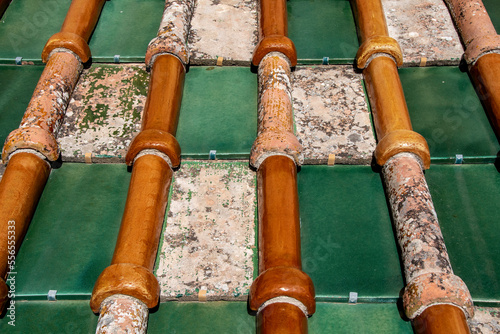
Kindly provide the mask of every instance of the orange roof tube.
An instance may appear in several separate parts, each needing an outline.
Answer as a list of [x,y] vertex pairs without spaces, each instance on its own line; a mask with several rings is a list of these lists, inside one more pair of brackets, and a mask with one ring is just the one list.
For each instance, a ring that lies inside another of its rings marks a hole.
[[[375,152],[375,159],[382,169],[388,199],[391,209],[405,274],[406,285],[403,297],[403,304],[406,314],[413,324],[418,333],[469,333],[466,318],[473,317],[474,311],[471,297],[466,285],[458,276],[454,275],[423,170],[430,167],[430,155],[426,141],[421,135],[413,131],[397,68],[402,62],[402,55],[397,42],[388,36],[381,0],[355,0],[353,3],[362,43],[357,55],[359,67],[363,69],[367,92],[370,100],[378,143]],[[436,318],[436,314],[447,319]]]
[[102,272],[95,285],[90,304],[93,311],[98,314],[102,302],[108,297],[118,294],[128,295],[139,299],[150,309],[158,304],[160,289],[153,271],[168,198],[168,193],[173,173],[172,169],[180,165],[180,148],[174,136],[176,132],[181,101],[185,72],[184,66],[178,58],[168,53],[157,57],[153,65],[141,131],[133,140],[126,157],[127,164],[134,164],[124,213],[111,265]]
[[[259,92],[258,119],[258,134],[251,151],[250,164],[257,169],[258,185],[259,239],[259,276],[252,284],[249,295],[249,308],[257,313],[258,333],[307,333],[307,318],[315,312],[315,295],[313,283],[309,276],[302,271],[300,245],[300,227],[297,182],[297,166],[303,162],[302,147],[294,134],[291,90],[291,66],[296,65],[296,54],[292,42],[287,38],[286,5],[284,1],[273,1],[261,0],[261,37],[264,36],[254,53],[253,63],[258,66]],[[278,41],[278,47],[271,47],[274,41]]]
[[[61,32],[71,37],[57,41],[60,33],[54,35],[44,48],[42,59],[47,63],[33,94],[19,128],[11,132],[6,139],[2,152],[2,160],[8,165],[0,182],[0,202],[2,206],[0,210],[0,240],[9,241],[15,241],[15,252],[10,248],[0,248],[0,276],[4,280],[10,267],[10,257],[16,253],[26,232],[50,172],[50,162],[56,161],[60,154],[58,145],[55,138],[62,121],[72,93],[83,67],[81,61],[87,61],[90,56],[87,41],[97,21],[100,11],[105,0],[73,0],[63,25]],[[8,296],[8,289],[3,280],[0,285],[0,307],[4,304]],[[10,240],[13,225],[15,225],[15,237]]]
[[300,229],[297,180],[297,170],[294,161],[287,156],[275,155],[267,158],[263,161],[258,170],[259,254],[259,275],[250,288],[249,305],[252,310],[257,311],[258,333],[307,333],[307,318],[315,312],[315,293],[313,283],[309,276],[301,270]]
[[290,62],[291,66],[296,66],[297,62],[297,56],[294,44],[288,37],[287,14],[287,7],[286,0],[260,0],[259,20],[260,24],[259,35],[259,42],[253,53],[252,62],[253,66],[258,66],[264,57],[271,52],[279,52],[285,55]]
[[379,143],[375,151],[375,158],[378,164],[383,166],[387,160],[396,154],[403,152],[411,152],[420,157],[426,169],[430,167],[430,155],[427,143],[421,135],[413,131],[402,87],[397,69],[397,65],[402,65],[403,57],[397,41],[389,37],[383,9],[380,0],[361,1],[355,0],[353,6],[359,29],[361,44],[357,54],[357,66],[363,70],[368,95],[370,99],[374,122]]
[[149,309],[159,304],[160,288],[153,271],[168,200],[168,195],[174,169],[180,165],[180,147],[175,137],[176,133],[182,97],[186,67],[189,61],[189,54],[187,46],[188,29],[194,5],[193,1],[185,1],[181,3],[166,1],[163,16],[157,36],[149,44],[146,55],[146,66],[151,69],[149,89],[142,120],[142,131],[133,139],[126,156],[126,163],[133,166],[127,199],[114,254],[110,266],[105,268],[95,283],[90,302],[90,307],[99,317],[96,333],[134,332],[142,333],[146,331]]
[[465,52],[464,57],[469,65],[469,69],[473,82],[487,112],[490,120],[497,135],[500,139],[500,83],[498,79],[500,76],[500,37],[497,33],[485,8],[481,0],[471,1],[446,0],[451,13],[465,46]]
[[40,154],[27,151],[19,151],[13,154],[2,178],[0,184],[0,199],[2,204],[0,210],[0,309],[3,310],[10,294],[10,288],[6,285],[5,281],[10,271],[15,271],[15,257],[24,237],[46,182],[50,173],[50,166]]

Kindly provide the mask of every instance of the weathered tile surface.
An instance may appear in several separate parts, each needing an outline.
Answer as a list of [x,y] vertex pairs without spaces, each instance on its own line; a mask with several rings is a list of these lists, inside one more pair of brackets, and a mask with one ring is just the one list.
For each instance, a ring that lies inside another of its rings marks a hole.
[[500,333],[500,308],[476,307],[475,310],[475,315],[473,319],[469,323],[471,334],[495,334]]
[[257,25],[257,2],[254,0],[198,0],[194,15],[191,24],[191,29],[189,37],[189,45],[192,64],[214,65],[218,56],[223,57],[224,59],[223,65],[246,65],[250,64],[251,55],[256,44],[258,36]]
[[161,286],[161,300],[181,299],[186,300],[198,300],[199,290],[207,290],[206,296],[208,300],[245,299],[253,279],[253,258],[255,250],[255,174],[249,168],[247,162],[232,162],[184,162],[174,176],[165,230],[158,260],[156,274]]
[[84,71],[76,87],[69,105],[64,122],[58,135],[63,161],[85,161],[85,153],[92,153],[92,160],[98,162],[122,162],[132,138],[140,130],[141,122],[141,114],[143,110],[149,82],[149,77],[144,65],[104,65],[94,66]]
[[428,65],[458,64],[463,54],[463,49],[459,38],[452,21],[451,17],[443,0],[423,0],[415,2],[414,0],[382,0],[389,30],[389,35],[398,41],[403,51],[405,66],[418,66],[425,56]]
[[354,72],[351,66],[320,66],[316,67],[298,67],[293,76],[293,102],[297,134],[303,146],[305,164],[326,164],[330,153],[336,155],[336,163],[347,164],[370,164],[375,146],[375,142],[362,83],[362,76]]

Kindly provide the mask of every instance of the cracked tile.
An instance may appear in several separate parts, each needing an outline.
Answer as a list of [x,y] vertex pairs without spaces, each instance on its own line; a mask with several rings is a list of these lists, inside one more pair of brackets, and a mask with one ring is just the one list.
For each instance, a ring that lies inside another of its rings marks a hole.
[[190,63],[200,65],[215,65],[217,56],[224,57],[224,65],[249,65],[253,50],[258,42],[257,17],[257,2],[254,0],[198,0],[191,24],[191,29],[189,37],[189,45],[191,57]]
[[178,299],[185,300],[198,300],[198,291],[202,289],[207,290],[207,300],[246,300],[249,288],[253,280],[253,259],[255,250],[255,220],[256,184],[255,173],[250,170],[247,162],[236,162],[184,162],[179,170],[174,174],[166,223],[160,252],[157,263],[156,275],[161,285],[161,301]]
[[402,48],[405,66],[419,66],[422,57],[427,58],[427,65],[458,65],[464,51],[450,15],[446,6],[442,0],[433,0],[419,1],[417,5],[413,0],[382,0],[390,36],[396,39]]
[[303,146],[305,164],[326,164],[330,153],[336,155],[336,163],[347,164],[370,164],[375,146],[375,142],[362,83],[362,75],[354,72],[351,66],[320,66],[316,67],[298,67],[293,74],[293,104],[297,135]]
[[85,153],[92,153],[92,160],[98,162],[123,162],[131,140],[136,133],[140,130],[142,113],[147,93],[149,81],[149,76],[143,65],[98,65],[85,70],[82,74],[74,92],[63,123],[58,135],[58,139],[61,149],[63,161],[81,162],[85,160]]

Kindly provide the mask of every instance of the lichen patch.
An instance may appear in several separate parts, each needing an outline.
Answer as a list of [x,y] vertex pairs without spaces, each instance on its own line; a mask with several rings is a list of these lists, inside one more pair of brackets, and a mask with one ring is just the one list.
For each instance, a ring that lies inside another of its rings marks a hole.
[[206,290],[207,300],[240,300],[245,299],[253,279],[253,261],[255,249],[255,174],[249,168],[247,162],[184,162],[174,176],[162,244],[157,263],[156,275],[161,285],[161,300],[198,300],[199,290]]

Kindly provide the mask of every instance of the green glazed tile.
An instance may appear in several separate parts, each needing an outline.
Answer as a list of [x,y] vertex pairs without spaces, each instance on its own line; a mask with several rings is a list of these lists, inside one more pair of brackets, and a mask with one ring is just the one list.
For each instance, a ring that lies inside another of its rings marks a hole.
[[[104,6],[94,32],[89,42],[94,62],[112,62],[115,55],[120,55],[120,61],[143,61],[148,43],[157,33],[163,12],[165,1],[161,0],[143,0],[139,3],[135,0],[121,0],[119,1],[107,1]],[[15,0],[9,7],[0,21],[0,62],[12,64],[15,58],[20,56],[25,60],[32,60],[37,63],[41,63],[41,53],[46,42],[53,34],[59,31],[63,22],[71,2],[70,0],[48,0],[44,1],[28,0]]]
[[0,22],[0,60],[3,62],[14,63],[15,57],[23,57],[23,60],[36,60],[41,63],[41,54],[44,46],[50,36],[59,31],[71,2],[70,0],[48,0],[44,1],[30,0],[15,0],[12,1]]
[[186,76],[177,134],[177,138],[181,147],[183,157],[207,159],[211,150],[217,150],[217,159],[245,159],[249,157],[250,150],[257,133],[257,76],[246,67],[191,67]]
[[59,169],[53,170],[45,188],[26,236],[16,259],[16,297],[22,299],[46,299],[49,290],[57,290],[57,299],[89,298],[95,282],[102,270],[110,264],[122,216],[130,178],[125,165],[91,165],[66,163]]
[[0,145],[3,145],[5,139],[12,130],[16,129],[19,125],[30,100],[39,78],[44,68],[43,66],[22,66],[0,65]]
[[309,334],[337,333],[340,334],[363,333],[377,334],[396,333],[401,334],[413,332],[410,322],[402,319],[397,306],[391,303],[385,304],[357,304],[317,303],[317,309],[315,314],[308,320]]
[[454,163],[456,154],[463,154],[465,163],[470,162],[494,161],[500,146],[478,97],[467,74],[456,67],[433,67],[431,68],[404,68],[399,71],[412,123],[414,130],[424,136],[428,142],[433,162],[441,162]]
[[447,247],[454,272],[464,280],[468,287],[474,300],[498,303],[500,302],[500,224],[500,213],[500,174],[494,165],[481,165],[433,166],[426,172],[426,176]]
[[485,7],[494,25],[497,32],[500,31],[500,6],[497,0],[482,0]]
[[120,62],[135,61],[144,61],[147,46],[151,39],[156,37],[162,16],[165,4],[165,0],[142,0],[138,2],[137,0],[122,0],[118,1],[107,1],[104,6],[99,20],[89,44],[92,52],[94,62],[113,62],[115,55],[120,55]]
[[169,302],[165,303],[161,303],[157,311],[150,314],[148,328],[148,334],[173,333],[185,334],[183,333],[210,334],[216,333],[225,334],[251,334],[255,333],[255,317],[248,314],[246,302],[210,302],[206,303],[192,302]]
[[302,256],[303,269],[314,281],[317,301],[347,301],[350,292],[357,292],[360,301],[393,301],[398,298],[400,290],[404,287],[396,243],[380,176],[367,166],[345,166],[339,165],[334,167],[322,166],[303,166],[298,176],[301,224]]
[[324,57],[329,57],[329,64],[352,64],[359,46],[354,18],[349,1],[309,0],[291,0],[287,2],[288,16],[288,34],[296,46],[299,63],[322,63]]
[[47,334],[51,333],[68,334],[81,334],[94,333],[97,325],[98,317],[91,310],[88,301],[59,301],[55,302],[41,301],[16,301],[15,306],[15,326],[10,325],[11,318],[6,316],[0,320],[0,332],[12,334],[16,333],[23,334],[27,333],[38,334]]

